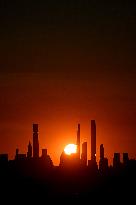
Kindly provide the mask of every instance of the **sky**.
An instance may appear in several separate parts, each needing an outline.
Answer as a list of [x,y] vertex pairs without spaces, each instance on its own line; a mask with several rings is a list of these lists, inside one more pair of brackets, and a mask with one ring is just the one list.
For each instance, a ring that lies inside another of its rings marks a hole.
[[59,164],[59,158],[66,144],[72,143],[76,143],[76,138],[77,124],[81,123],[81,142],[88,141],[88,159],[90,159],[90,129],[91,119],[95,119],[97,127],[97,161],[99,158],[99,147],[102,142],[105,148],[105,154],[112,162],[113,152],[128,152],[131,158],[135,158],[136,154],[135,150],[136,144],[136,71],[136,26],[136,3],[130,0],[126,1],[75,0],[63,1],[64,0],[37,1],[37,3],[20,0],[19,2],[13,1],[0,1],[0,92],[0,153],[9,153],[10,158],[14,158],[16,148],[19,148],[21,154],[27,152],[27,147],[29,140],[32,142],[32,123],[39,123],[39,134],[40,150],[46,147],[55,165]]

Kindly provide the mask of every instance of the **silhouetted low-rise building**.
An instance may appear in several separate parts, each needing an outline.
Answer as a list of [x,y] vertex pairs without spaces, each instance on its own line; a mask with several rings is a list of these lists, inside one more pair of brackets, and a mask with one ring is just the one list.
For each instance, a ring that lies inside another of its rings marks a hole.
[[80,166],[80,161],[77,155],[77,153],[73,153],[70,155],[68,155],[63,151],[60,157],[60,162],[59,166],[61,167],[68,168],[75,168]]
[[42,149],[42,156],[40,157],[45,158],[47,157],[47,149]]
[[113,167],[116,168],[120,168],[121,163],[120,162],[120,153],[114,153],[113,163]]
[[99,169],[100,173],[105,173],[106,174],[108,170],[108,159],[106,158],[102,158],[104,159],[100,159],[99,164]]
[[82,151],[81,158],[81,162],[82,166],[87,166],[87,142],[84,142],[82,145]]
[[8,162],[8,154],[0,154],[0,162]]
[[98,166],[96,161],[92,160],[88,160],[88,167],[90,170],[90,172],[95,173],[97,173],[98,169]]
[[16,151],[15,160],[22,160],[26,159],[26,154],[22,153],[19,153],[19,149],[17,147]]
[[128,165],[129,160],[128,153],[123,153],[123,165],[126,165],[124,166]]
[[21,154],[23,153],[19,154],[18,155],[17,159],[19,160],[23,160],[26,159],[26,154]]

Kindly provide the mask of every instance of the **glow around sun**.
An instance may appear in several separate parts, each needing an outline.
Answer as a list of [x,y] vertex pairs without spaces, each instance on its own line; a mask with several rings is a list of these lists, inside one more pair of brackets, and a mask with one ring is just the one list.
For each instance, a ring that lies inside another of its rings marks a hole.
[[70,155],[77,152],[77,145],[73,144],[69,144],[65,146],[64,150],[65,154]]

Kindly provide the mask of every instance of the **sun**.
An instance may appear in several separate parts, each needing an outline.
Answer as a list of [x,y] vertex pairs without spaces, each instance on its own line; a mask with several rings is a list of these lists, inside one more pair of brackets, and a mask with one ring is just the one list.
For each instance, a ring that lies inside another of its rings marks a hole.
[[64,150],[65,154],[70,155],[74,153],[77,153],[77,145],[73,144],[69,144],[65,146]]

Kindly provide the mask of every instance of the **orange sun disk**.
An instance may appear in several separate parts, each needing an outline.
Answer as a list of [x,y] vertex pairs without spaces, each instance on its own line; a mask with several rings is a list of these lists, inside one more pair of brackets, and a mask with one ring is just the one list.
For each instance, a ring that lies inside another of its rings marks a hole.
[[74,153],[77,153],[77,145],[73,144],[69,144],[65,146],[64,150],[65,154],[70,155]]

